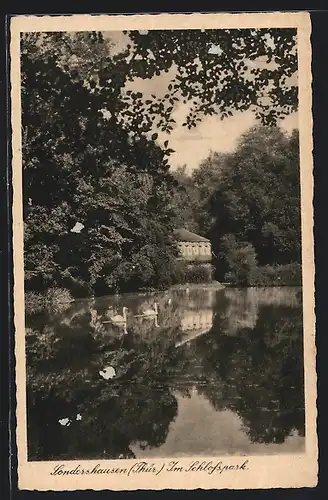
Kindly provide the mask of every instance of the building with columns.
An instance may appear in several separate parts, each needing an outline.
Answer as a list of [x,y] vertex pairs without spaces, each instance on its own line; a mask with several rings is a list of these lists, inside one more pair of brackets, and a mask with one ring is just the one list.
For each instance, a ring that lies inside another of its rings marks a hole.
[[212,255],[211,244],[210,240],[195,233],[193,233],[185,229],[181,228],[174,231],[174,237],[178,243],[179,248],[180,250],[181,258],[190,262],[195,262],[210,263],[212,260]]

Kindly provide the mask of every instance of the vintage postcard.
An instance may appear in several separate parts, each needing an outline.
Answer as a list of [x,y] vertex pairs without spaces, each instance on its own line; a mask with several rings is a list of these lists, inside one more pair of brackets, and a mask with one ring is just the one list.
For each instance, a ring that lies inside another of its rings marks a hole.
[[13,215],[15,354],[17,397],[18,488],[27,490],[250,489],[316,486],[317,467],[312,148],[310,15],[304,13],[15,16],[11,19],[11,87],[13,146]]

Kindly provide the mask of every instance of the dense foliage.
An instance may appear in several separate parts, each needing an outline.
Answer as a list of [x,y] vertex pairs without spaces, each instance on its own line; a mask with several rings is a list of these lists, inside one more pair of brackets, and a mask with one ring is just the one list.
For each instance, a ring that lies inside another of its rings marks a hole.
[[[196,389],[217,410],[229,410],[239,416],[252,443],[282,443],[292,432],[304,433],[300,305],[248,303],[250,289],[210,297],[202,290],[198,301],[190,290],[149,294],[137,294],[73,301],[77,297],[166,288],[174,283],[211,281],[212,265],[196,266],[179,260],[172,232],[177,225],[211,238],[217,279],[245,285],[265,285],[299,282],[300,243],[298,137],[296,132],[287,138],[276,125],[278,119],[297,108],[295,31],[291,30],[232,30],[129,32],[130,46],[113,56],[111,42],[98,33],[31,33],[22,35],[22,132],[25,256],[27,377],[28,453],[30,459],[134,458],[134,446],[152,449],[164,444],[178,411],[178,397],[188,397]],[[212,152],[194,173],[188,173],[188,165],[171,173],[169,162],[171,152],[169,135],[175,124],[172,111],[183,101],[189,104],[184,126],[192,128],[207,115],[229,116],[235,111],[253,110],[263,123],[242,137],[235,152],[227,154]],[[203,311],[215,314],[207,336],[180,347],[186,332],[182,326],[192,311],[202,317]],[[166,95],[146,97],[132,86],[139,78],[145,79],[169,73]],[[128,304],[127,331],[109,321]],[[154,318],[145,318],[144,310],[155,307],[155,299],[160,313]],[[110,381],[101,375],[108,367],[116,373]],[[158,130],[169,133],[161,146],[158,140]]]
[[[217,278],[231,283],[264,285],[273,284],[300,284],[299,268],[301,259],[299,153],[298,133],[295,129],[290,137],[276,127],[255,126],[242,136],[235,151],[228,154],[213,153],[189,176],[180,169],[180,181],[186,194],[184,196],[193,199],[193,210],[189,212],[189,218],[202,234],[210,238],[216,258]],[[287,265],[294,265],[294,270],[286,273]],[[182,220],[186,212],[181,211],[180,216]]]
[[277,128],[253,128],[243,136],[238,147],[227,163],[216,191],[210,201],[210,210],[217,220],[212,230],[214,246],[218,247],[214,237],[220,239],[223,235],[232,234],[239,243],[245,241],[253,245],[260,265],[271,264],[283,264],[299,261],[300,247],[300,215],[299,204],[300,196],[298,135],[296,130],[289,139]]
[[[174,183],[164,162],[164,152],[153,140],[141,135],[113,119],[107,119],[101,109],[108,92],[93,91],[92,75],[86,70],[81,74],[64,65],[58,54],[65,54],[65,39],[53,37],[48,51],[46,41],[38,47],[40,40],[29,37],[22,44],[23,171],[24,180],[25,262],[27,290],[44,290],[51,286],[66,287],[76,296],[93,293],[100,294],[146,286],[166,287],[173,279],[176,248],[170,237],[172,229],[172,212],[169,202]],[[102,54],[103,41],[91,37],[82,39],[84,45],[92,46],[92,54]],[[117,94],[106,101],[113,107],[121,102]],[[79,232],[74,231],[76,223],[81,228]]]
[[[130,44],[113,56],[111,42],[99,33],[31,33],[22,35],[22,132],[26,290],[43,292],[51,287],[67,289],[75,296],[154,288],[164,288],[180,280],[176,262],[177,248],[171,237],[173,227],[180,226],[210,236],[217,256],[218,279],[233,276],[232,282],[251,282],[234,269],[245,253],[254,254],[247,266],[284,265],[299,261],[298,181],[297,174],[298,144],[296,133],[288,140],[275,126],[252,130],[243,138],[234,154],[225,155],[213,153],[190,178],[182,167],[172,176],[168,160],[173,151],[167,139],[160,147],[156,128],[169,133],[176,124],[172,114],[177,104],[188,101],[189,109],[184,126],[191,128],[205,116],[217,113],[224,119],[236,110],[253,110],[263,123],[273,125],[278,119],[297,108],[297,96],[294,79],[297,66],[294,30],[250,30],[232,30],[129,32]],[[147,98],[128,86],[141,78],[146,79],[166,72],[171,74],[166,95]]]
[[295,78],[297,70],[296,29],[290,29],[226,29],[133,31],[128,33],[132,42],[131,46],[130,77],[150,78],[155,75],[171,71],[172,75],[164,99],[156,97],[148,103],[148,112],[159,111],[158,125],[165,130],[170,129],[174,123],[171,113],[176,99],[181,98],[191,106],[186,117],[185,126],[192,128],[207,115],[219,114],[223,119],[237,110],[244,111],[250,109],[266,124],[275,125],[278,119],[297,109],[297,82]]

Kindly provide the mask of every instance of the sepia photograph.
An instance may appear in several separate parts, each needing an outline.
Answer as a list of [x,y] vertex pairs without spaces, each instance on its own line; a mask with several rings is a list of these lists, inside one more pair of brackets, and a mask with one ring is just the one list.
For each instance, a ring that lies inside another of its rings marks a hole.
[[[16,30],[18,55],[12,93],[17,99],[16,129],[17,163],[13,166],[16,210],[16,311],[17,373],[22,415],[18,428],[22,461],[36,473],[38,465],[46,466],[44,489],[69,489],[69,475],[100,479],[121,482],[117,489],[137,489],[137,479],[151,489],[147,476],[160,483],[161,473],[179,475],[202,489],[204,478],[223,482],[224,471],[249,471],[253,460],[311,460],[310,483],[316,481],[316,445],[308,442],[315,439],[315,396],[308,397],[312,407],[307,423],[306,346],[310,347],[308,378],[311,391],[315,390],[313,267],[312,208],[311,117],[306,115],[309,95],[302,102],[305,115],[301,115],[300,27],[290,14],[291,22],[255,22],[238,26],[234,14],[234,24],[221,22],[167,25],[158,21],[131,23],[121,18],[121,29],[111,22],[63,25],[58,18],[38,29],[42,16],[29,26],[29,18]],[[61,482],[59,487],[45,486],[48,480]],[[303,486],[301,467],[295,476]]]

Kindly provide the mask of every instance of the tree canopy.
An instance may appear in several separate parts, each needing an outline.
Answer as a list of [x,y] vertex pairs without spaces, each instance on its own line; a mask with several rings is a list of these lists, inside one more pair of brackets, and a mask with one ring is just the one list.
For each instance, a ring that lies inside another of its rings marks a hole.
[[[169,164],[172,151],[168,138],[161,147],[157,140],[159,130],[170,132],[176,124],[172,114],[176,105],[187,102],[189,111],[184,125],[191,128],[206,116],[216,113],[224,119],[235,111],[251,109],[266,124],[275,125],[279,119],[297,108],[296,76],[297,60],[294,29],[250,30],[203,30],[128,32],[130,42],[120,53],[112,53],[112,43],[101,33],[28,33],[22,35],[22,113],[26,288],[42,290],[52,285],[67,287],[76,295],[110,293],[114,291],[167,286],[176,279],[175,260],[177,249],[171,237],[172,230],[178,223],[202,234],[210,234],[217,250],[223,235],[233,233],[237,240],[244,239],[254,245],[260,263],[289,261],[296,258],[298,243],[293,244],[298,213],[294,209],[297,198],[294,168],[297,155],[297,135],[288,144],[275,127],[251,133],[229,159],[215,152],[190,179],[182,170],[172,175]],[[148,97],[128,85],[167,73],[167,94]],[[285,208],[286,193],[292,185],[291,207]],[[280,195],[275,202],[269,191],[273,185]],[[293,153],[288,149],[293,143]]]
[[[64,37],[54,38],[39,47],[40,40],[27,37],[22,42],[22,100],[25,245],[25,263],[27,288],[42,289],[52,284],[69,287],[75,294],[100,293],[118,290],[134,281],[136,286],[164,286],[169,278],[163,261],[171,262],[175,254],[175,245],[170,239],[172,216],[169,200],[174,183],[164,159],[164,152],[152,139],[136,134],[132,135],[129,127],[106,118],[102,112],[103,96],[88,87],[93,74],[86,63],[82,69],[84,79],[62,63],[67,51]],[[91,38],[83,38],[83,45],[92,46],[91,54],[97,54],[97,46],[103,47],[103,41]],[[77,222],[84,227],[79,233],[72,231]],[[99,49],[100,66],[103,55]]]
[[[213,152],[202,162],[199,168],[188,174],[185,169],[178,169],[175,174],[176,178],[181,186],[182,193],[177,196],[176,210],[178,219],[188,228],[210,238],[216,258],[217,278],[221,280],[249,284],[250,274],[260,266],[285,266],[291,264],[300,265],[301,253],[300,186],[299,144],[298,131],[294,130],[290,136],[277,127],[267,126],[255,126],[241,137],[235,150],[225,154]],[[288,279],[297,280],[297,276]]]
[[181,99],[190,103],[190,110],[186,118],[185,126],[194,127],[204,116],[218,113],[223,119],[237,110],[244,111],[250,109],[266,124],[276,124],[278,119],[297,109],[297,70],[296,29],[227,29],[205,30],[165,30],[133,31],[127,32],[132,43],[128,46],[129,54],[129,78],[149,78],[171,70],[173,74],[167,88],[167,94],[162,98],[155,98],[148,103],[147,112],[156,112],[162,116],[158,124],[164,129],[170,128],[174,122],[170,115],[176,100]]
[[260,265],[273,264],[286,264],[292,262],[300,262],[300,207],[299,157],[298,134],[296,130],[290,137],[283,134],[280,129],[269,127],[254,127],[241,138],[239,145],[234,153],[230,155],[224,167],[221,171],[220,181],[217,186],[209,201],[211,214],[215,217],[215,222],[210,230],[215,247],[219,251],[221,237],[232,234],[239,243],[248,242],[254,247]]

